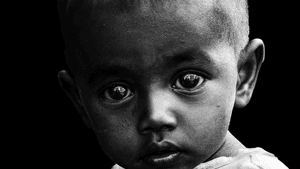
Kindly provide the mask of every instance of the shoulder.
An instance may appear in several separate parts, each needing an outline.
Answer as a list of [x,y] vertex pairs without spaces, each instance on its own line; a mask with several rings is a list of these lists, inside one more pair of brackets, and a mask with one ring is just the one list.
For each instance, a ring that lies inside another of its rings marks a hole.
[[[241,149],[240,148],[239,153],[236,157],[232,158],[232,161],[226,165],[224,165],[224,169],[230,168],[243,169],[288,169],[277,157],[261,148],[251,148],[249,149]],[[219,169],[223,169],[222,167]]]
[[[232,157],[219,157],[213,160],[201,164],[194,169],[288,169],[288,167],[283,164],[277,157],[261,148],[244,148],[238,150],[238,154],[236,156]],[[123,169],[123,168],[117,165],[117,164],[112,167],[112,169]]]
[[194,169],[288,169],[287,167],[272,154],[266,151],[261,148],[243,148],[238,150],[238,152],[235,156],[231,157],[224,157],[226,156],[219,157],[207,162],[201,164]]
[[116,164],[110,169],[125,169],[121,167],[120,166]]

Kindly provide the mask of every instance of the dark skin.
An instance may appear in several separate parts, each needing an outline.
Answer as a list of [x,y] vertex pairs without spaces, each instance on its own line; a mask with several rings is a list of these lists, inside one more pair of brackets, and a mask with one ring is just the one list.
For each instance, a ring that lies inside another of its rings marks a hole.
[[[103,150],[115,162],[126,169],[151,168],[170,168],[191,169],[204,162],[222,156],[234,156],[243,145],[231,135],[228,129],[233,107],[244,107],[250,101],[260,67],[264,59],[264,43],[258,39],[251,40],[245,48],[243,61],[236,55],[232,47],[224,40],[209,39],[210,32],[205,25],[205,21],[195,26],[193,17],[188,18],[182,17],[183,13],[177,12],[175,13],[170,12],[158,13],[136,13],[132,15],[121,15],[111,16],[107,19],[98,18],[99,25],[82,34],[88,34],[91,38],[81,37],[83,56],[81,56],[79,65],[81,72],[73,72],[63,71],[59,72],[59,80],[63,88],[78,110],[87,126],[93,129]],[[159,156],[152,156],[145,161],[145,152],[153,145],[164,146],[166,142],[173,145],[177,148],[170,153]]]

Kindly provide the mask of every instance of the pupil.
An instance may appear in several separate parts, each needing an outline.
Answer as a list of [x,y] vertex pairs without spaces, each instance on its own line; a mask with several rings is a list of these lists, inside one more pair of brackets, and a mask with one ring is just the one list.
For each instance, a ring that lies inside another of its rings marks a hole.
[[116,100],[120,100],[123,99],[126,95],[127,91],[124,87],[120,86],[116,86],[118,87],[114,87],[110,92],[111,99],[112,98]]
[[181,85],[186,88],[191,88],[195,87],[198,83],[199,81],[199,77],[197,75],[193,74],[188,74],[186,75],[182,78]]

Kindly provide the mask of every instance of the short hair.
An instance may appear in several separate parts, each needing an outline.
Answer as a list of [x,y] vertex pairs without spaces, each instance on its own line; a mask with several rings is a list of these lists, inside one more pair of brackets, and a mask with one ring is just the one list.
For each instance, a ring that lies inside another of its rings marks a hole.
[[66,54],[76,54],[75,50],[80,43],[78,39],[79,33],[82,29],[92,25],[91,21],[93,17],[101,12],[107,12],[115,14],[133,12],[142,7],[146,4],[153,10],[160,8],[167,5],[171,6],[175,3],[183,3],[191,1],[191,5],[199,6],[203,3],[212,3],[213,5],[211,11],[210,9],[208,26],[212,32],[212,36],[220,40],[226,39],[234,49],[236,55],[240,55],[242,50],[244,49],[249,40],[249,30],[248,7],[247,0],[58,0],[58,6],[62,32],[64,37]]

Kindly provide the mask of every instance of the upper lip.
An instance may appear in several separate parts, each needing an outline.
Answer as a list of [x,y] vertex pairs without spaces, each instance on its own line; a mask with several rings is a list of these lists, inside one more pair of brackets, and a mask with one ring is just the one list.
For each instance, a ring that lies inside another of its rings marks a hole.
[[176,152],[180,151],[180,147],[170,142],[166,142],[168,141],[164,142],[158,143],[153,143],[149,145],[146,149],[145,153],[143,154],[142,158],[146,158],[145,157],[157,154],[161,154],[165,152],[167,153],[170,152]]

